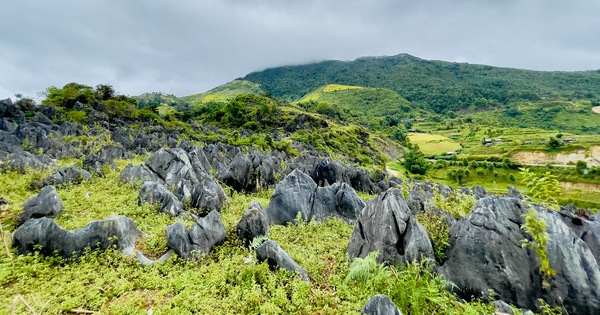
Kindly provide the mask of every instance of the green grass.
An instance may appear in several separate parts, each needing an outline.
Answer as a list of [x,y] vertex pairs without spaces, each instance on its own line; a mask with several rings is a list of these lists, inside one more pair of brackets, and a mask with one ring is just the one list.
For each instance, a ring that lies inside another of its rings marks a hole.
[[408,137],[411,143],[419,146],[420,151],[427,155],[434,154],[441,154],[446,153],[451,151],[455,151],[461,148],[460,144],[454,142],[450,139],[441,135],[421,133],[410,133]]
[[198,105],[209,102],[225,102],[239,95],[246,94],[262,94],[263,91],[258,84],[244,80],[237,79],[212,89],[206,92],[182,97],[182,99],[193,105]]

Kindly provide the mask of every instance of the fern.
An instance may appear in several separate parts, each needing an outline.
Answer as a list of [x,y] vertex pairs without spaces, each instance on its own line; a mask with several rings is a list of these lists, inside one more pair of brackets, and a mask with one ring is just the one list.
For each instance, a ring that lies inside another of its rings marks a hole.
[[391,277],[391,275],[388,267],[384,265],[377,262],[377,258],[379,254],[379,251],[375,251],[370,253],[364,258],[357,258],[351,263],[348,274],[345,280],[346,282],[353,281],[366,282],[370,280],[378,280],[383,278],[387,278]]

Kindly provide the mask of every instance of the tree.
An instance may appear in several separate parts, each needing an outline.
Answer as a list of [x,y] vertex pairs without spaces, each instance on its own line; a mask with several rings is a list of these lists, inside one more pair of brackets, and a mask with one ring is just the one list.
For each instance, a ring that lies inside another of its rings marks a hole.
[[95,87],[94,93],[98,99],[103,100],[108,100],[113,98],[117,95],[114,89],[111,85],[104,84],[100,84]]
[[557,199],[560,193],[559,181],[557,179],[555,175],[548,171],[541,175],[531,172],[526,168],[520,168],[522,178],[521,182],[527,186],[530,190],[528,195],[533,198],[537,198],[549,204],[550,206],[557,207],[558,203]]
[[550,137],[549,141],[546,145],[548,150],[554,150],[558,149],[561,145],[561,141],[554,137]]
[[429,162],[425,158],[423,154],[419,150],[416,146],[407,151],[404,155],[404,166],[410,173],[415,174],[420,174],[424,175],[429,167]]
[[579,174],[584,174],[588,168],[586,161],[578,160],[576,164],[576,169]]

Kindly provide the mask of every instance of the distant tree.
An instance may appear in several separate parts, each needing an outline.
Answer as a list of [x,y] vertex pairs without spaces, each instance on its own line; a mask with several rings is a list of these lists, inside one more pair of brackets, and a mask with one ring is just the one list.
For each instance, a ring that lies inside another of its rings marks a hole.
[[584,174],[588,167],[586,162],[581,160],[578,160],[576,164],[576,169],[579,174]]
[[425,158],[423,154],[418,149],[418,147],[413,147],[407,151],[404,155],[404,166],[410,173],[415,174],[420,174],[424,175],[429,167],[429,162]]
[[555,150],[559,148],[562,144],[561,144],[560,140],[554,137],[550,137],[549,141],[546,146],[548,150]]
[[99,100],[108,100],[113,98],[117,95],[114,89],[111,85],[103,84],[102,84],[95,86],[94,93]]

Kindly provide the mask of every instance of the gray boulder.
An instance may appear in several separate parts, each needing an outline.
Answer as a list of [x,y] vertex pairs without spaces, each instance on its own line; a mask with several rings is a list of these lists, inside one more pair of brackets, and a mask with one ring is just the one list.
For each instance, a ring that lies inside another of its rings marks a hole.
[[81,169],[75,164],[75,165],[68,167],[61,168],[45,179],[41,182],[41,186],[46,186],[50,185],[59,186],[70,184],[78,184],[85,180],[90,179],[91,175],[88,171]]
[[[538,215],[545,220],[548,225],[547,231],[550,237],[547,248],[550,265],[556,272],[556,276],[551,281],[551,295],[544,298],[555,305],[563,305],[569,314],[595,314],[600,312],[600,271],[596,257],[586,242],[563,222],[561,214],[553,210],[541,210]],[[599,229],[591,226],[588,228],[597,234],[591,237],[597,240]],[[551,300],[552,296],[556,300]]]
[[17,153],[10,156],[6,162],[1,164],[1,168],[7,169],[18,172],[23,174],[32,169],[45,169],[50,168],[54,166],[54,161],[45,155],[35,155],[25,151]]
[[403,263],[427,258],[433,259],[433,249],[426,230],[419,224],[407,205],[399,189],[392,188],[382,193],[375,199],[367,203],[354,226],[347,251],[351,259],[358,257],[365,258],[370,252],[379,251],[378,262],[396,262]]
[[252,162],[246,154],[241,153],[238,154],[227,168],[225,172],[220,176],[220,180],[237,191],[255,191],[252,187],[251,179],[253,174],[253,166]]
[[113,169],[117,169],[117,165],[112,158],[100,155],[90,154],[84,158],[82,165],[84,170],[102,177],[104,174],[104,166],[109,167]]
[[179,182],[183,180],[189,180],[193,182],[198,182],[198,179],[186,152],[182,149],[178,148],[170,149],[163,149],[161,148],[145,161],[145,165],[158,176],[159,181],[167,186],[171,186],[176,187]]
[[208,215],[203,218],[197,219],[195,224],[187,231],[184,223],[180,222],[167,226],[166,231],[168,246],[174,250],[181,257],[185,259],[196,259],[202,254],[208,255],[214,246],[222,244],[226,238],[226,231],[218,211],[211,211]]
[[594,314],[600,312],[600,273],[596,256],[591,248],[595,242],[588,238],[590,245],[584,240],[598,232],[598,227],[584,219],[566,216],[553,210],[535,208],[539,217],[545,221],[550,239],[547,245],[547,252],[551,268],[556,271],[556,275],[547,279],[550,285],[543,287],[544,278],[539,273],[540,262],[537,254],[528,248],[523,248],[521,244],[523,240],[532,238],[521,229],[526,211],[519,198],[495,197],[480,198],[470,216],[460,219],[450,228],[450,247],[446,253],[448,258],[441,270],[449,280],[455,283],[457,292],[462,297],[480,296],[481,292],[494,291],[496,300],[503,300],[522,308],[535,309],[539,308],[538,299],[542,299],[552,306],[560,306],[571,314]]
[[136,166],[130,163],[123,169],[120,175],[120,181],[127,183],[138,183],[146,181],[158,181],[159,177],[151,170],[144,164]]
[[371,315],[402,315],[402,313],[393,302],[389,297],[383,294],[377,294],[369,299],[369,300],[364,306],[360,313],[360,314]]
[[40,193],[29,198],[23,205],[23,211],[20,216],[17,223],[17,227],[21,225],[30,219],[45,217],[54,218],[58,216],[63,209],[63,203],[54,186],[47,186],[42,189]]
[[535,254],[528,249],[521,246],[522,242],[527,237],[520,228],[524,222],[523,215],[526,211],[520,200],[512,198],[501,198],[493,196],[483,198],[478,201],[470,215],[457,221],[450,229],[450,248],[446,251],[447,259],[443,267],[443,272],[449,280],[455,283],[461,296],[472,296],[479,297],[490,289],[494,290],[496,298],[515,304],[521,307],[534,308],[534,303],[539,294],[531,291],[542,292],[542,284],[535,262]]
[[227,201],[227,198],[222,188],[210,177],[206,177],[192,188],[191,197],[191,206],[197,209],[200,213],[209,211],[214,210],[220,210]]
[[300,278],[307,281],[309,280],[309,276],[305,269],[303,268],[284,251],[276,242],[271,240],[268,240],[265,242],[255,250],[257,258],[260,262],[267,261],[268,265],[272,268],[282,268],[291,272],[298,272]]
[[103,250],[113,246],[127,254],[132,255],[136,239],[141,233],[136,227],[134,222],[128,217],[114,215],[106,219],[93,221],[84,227],[74,231],[67,231],[60,227],[53,219],[47,218],[40,218],[27,221],[13,232],[13,246],[17,248],[18,254],[30,254],[38,250],[45,255],[53,255],[56,253],[65,258],[76,257],[81,255],[87,248]]
[[250,244],[250,243],[255,237],[268,235],[269,231],[269,221],[261,205],[256,201],[252,201],[241,219],[236,226],[236,231],[239,239],[243,240],[246,245]]
[[295,170],[284,178],[276,187],[272,195],[266,210],[268,216],[271,223],[281,225],[294,221],[299,212],[303,219],[308,221],[310,216],[312,205],[312,197],[318,185],[310,177],[299,170]]
[[340,218],[350,223],[353,223],[365,206],[365,204],[356,193],[356,191],[348,184],[340,182],[337,182],[332,185],[324,187],[318,187],[313,196],[313,200],[310,215],[311,219],[321,221],[327,218],[332,217]]
[[334,217],[341,218],[349,222],[353,222],[364,207],[364,203],[356,193],[356,191],[346,183],[337,182],[332,185],[324,187],[318,187],[311,177],[296,169],[280,182],[273,193],[266,209],[267,214],[271,223],[282,225],[295,220],[296,216],[300,213],[303,219],[308,221],[313,220],[321,221],[327,218]]
[[138,197],[138,202],[140,205],[144,203],[155,204],[159,204],[159,211],[175,217],[180,215],[184,210],[184,204],[176,197],[163,185],[157,182],[145,181],[141,188]]

